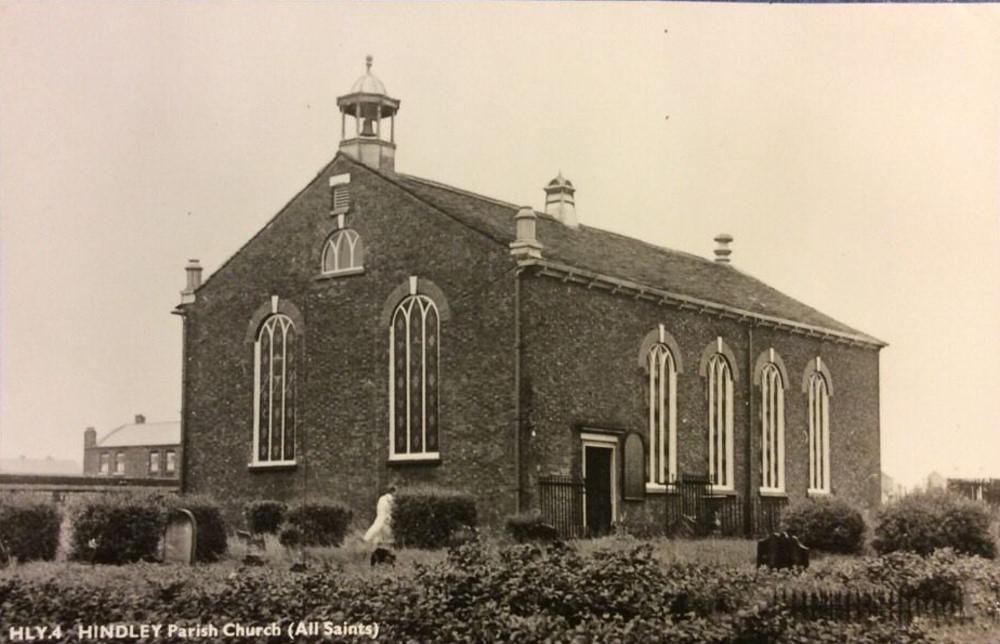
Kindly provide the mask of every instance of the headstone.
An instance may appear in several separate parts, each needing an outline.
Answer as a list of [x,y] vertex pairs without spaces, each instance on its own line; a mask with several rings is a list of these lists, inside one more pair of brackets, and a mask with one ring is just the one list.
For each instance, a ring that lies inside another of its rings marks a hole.
[[197,523],[195,517],[188,509],[176,509],[169,515],[164,538],[164,563],[173,563],[189,565],[195,561],[195,554]]
[[773,533],[768,537],[759,541],[757,548],[757,567],[766,566],[777,569],[785,569],[795,567],[809,568],[809,549],[803,545],[796,537],[785,533]]

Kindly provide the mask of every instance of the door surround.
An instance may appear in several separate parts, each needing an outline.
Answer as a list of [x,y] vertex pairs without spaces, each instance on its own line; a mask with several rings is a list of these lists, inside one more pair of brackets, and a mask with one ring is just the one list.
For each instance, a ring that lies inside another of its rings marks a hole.
[[[586,449],[589,447],[607,449],[611,449],[610,485],[611,501],[611,518],[612,524],[618,521],[618,464],[619,460],[618,453],[619,438],[617,434],[611,434],[587,432],[581,432],[581,459],[582,477],[586,481]],[[584,487],[583,502],[583,525],[588,526],[586,492]]]

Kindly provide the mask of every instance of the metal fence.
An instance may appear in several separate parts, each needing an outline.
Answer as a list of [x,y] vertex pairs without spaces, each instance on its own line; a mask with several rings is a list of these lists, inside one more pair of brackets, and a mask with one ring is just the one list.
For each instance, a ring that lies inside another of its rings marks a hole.
[[[647,497],[647,503],[663,498],[665,523],[662,531],[669,536],[684,537],[726,536],[733,537],[763,537],[779,529],[782,514],[788,503],[787,498],[712,494],[709,477],[700,475],[683,475],[674,489],[665,495]],[[555,527],[562,538],[579,538],[587,536],[583,513],[585,484],[582,478],[560,475],[550,475],[539,478],[538,483],[540,511],[545,521]]]
[[666,524],[665,530],[668,535],[696,537],[712,536],[753,537],[764,536],[778,530],[781,522],[781,516],[788,503],[786,497],[747,497],[713,494],[707,477],[684,475],[677,484],[676,493],[664,495]]
[[964,603],[962,592],[958,589],[943,596],[929,598],[905,596],[893,591],[878,591],[864,592],[843,590],[828,592],[789,590],[783,589],[775,592],[774,602],[783,606],[797,619],[822,619],[842,621],[861,621],[874,616],[906,623],[918,616],[941,620],[954,619],[962,616]]
[[585,536],[585,530],[583,517],[584,485],[583,479],[569,476],[550,475],[539,479],[539,500],[541,513],[546,522],[556,528],[562,538],[579,538]]

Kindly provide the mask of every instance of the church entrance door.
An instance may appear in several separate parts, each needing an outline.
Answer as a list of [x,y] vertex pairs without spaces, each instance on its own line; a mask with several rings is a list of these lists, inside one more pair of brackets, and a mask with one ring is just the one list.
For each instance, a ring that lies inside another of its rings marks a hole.
[[584,522],[591,537],[610,533],[614,517],[615,505],[614,500],[615,489],[614,470],[613,466],[615,450],[614,445],[604,444],[591,444],[585,443],[583,447],[583,471],[585,483]]

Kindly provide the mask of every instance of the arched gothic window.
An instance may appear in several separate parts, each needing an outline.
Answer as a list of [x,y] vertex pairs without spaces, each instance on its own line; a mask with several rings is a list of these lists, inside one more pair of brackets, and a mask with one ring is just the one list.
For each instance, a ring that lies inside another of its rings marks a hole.
[[649,348],[646,366],[648,373],[647,386],[649,454],[647,468],[647,486],[655,488],[665,486],[676,481],[676,368],[674,358],[666,344],[658,343]]
[[808,381],[809,443],[809,468],[810,474],[809,493],[830,493],[829,412],[829,388],[826,377],[819,371],[814,371]]
[[295,392],[296,384],[295,329],[292,319],[282,314],[274,314],[267,317],[261,325],[254,344],[255,368],[254,405],[254,462],[270,464],[295,463]]
[[340,273],[360,271],[363,267],[363,258],[364,252],[362,240],[356,231],[349,229],[341,229],[332,234],[326,241],[322,256],[322,273],[326,275]]
[[720,489],[731,490],[734,486],[733,409],[733,376],[729,362],[723,354],[717,352],[708,360],[707,371],[708,403],[709,475],[713,486]]
[[783,492],[785,488],[785,471],[784,454],[785,448],[784,425],[784,384],[781,372],[775,362],[768,362],[763,368],[760,375],[761,411],[761,463],[762,471],[761,490],[771,492]]
[[390,377],[390,457],[397,460],[438,458],[439,400],[439,353],[440,321],[438,309],[433,300],[422,294],[411,294],[400,301],[393,312],[390,325],[389,373]]

